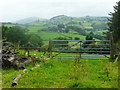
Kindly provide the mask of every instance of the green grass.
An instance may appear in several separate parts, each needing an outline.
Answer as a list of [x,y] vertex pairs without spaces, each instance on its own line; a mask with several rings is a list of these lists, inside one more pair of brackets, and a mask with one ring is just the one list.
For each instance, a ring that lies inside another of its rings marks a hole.
[[68,33],[62,33],[65,35],[72,37],[74,40],[76,36],[77,37],[81,39],[79,40],[85,40],[86,36],[74,34]]
[[5,84],[7,87],[11,87],[11,84],[13,80],[18,74],[22,72],[21,70],[7,69],[6,70],[2,70],[2,86],[3,88]]
[[14,25],[8,24],[5,24],[5,26],[10,27],[16,26]]
[[[65,33],[51,32],[37,32],[39,33],[35,32],[34,33],[38,34],[41,38],[43,40],[52,40],[59,37],[65,37],[69,39],[71,39],[68,37],[72,37],[73,41],[76,37],[79,38],[81,39],[79,40],[85,40],[86,36],[76,34],[70,33]],[[95,38],[93,38],[96,40],[99,40]],[[32,33],[33,33],[33,32],[32,31]]]
[[48,40],[52,39],[63,36],[56,32],[41,32],[37,34],[44,40]]
[[33,33],[34,32],[38,32],[36,31],[41,30],[46,28],[48,27],[42,26],[29,26],[28,28],[30,33],[31,31]]
[[[103,32],[107,32],[107,30],[98,30],[100,31],[95,31],[93,32],[94,34],[103,35]],[[87,31],[87,33],[90,33],[92,31]]]
[[[67,36],[69,36],[73,38],[74,40],[75,37],[79,37],[81,40],[85,40],[85,36],[72,34],[67,33],[63,33],[51,32],[41,32],[37,34],[44,40],[50,40],[54,39],[58,37],[64,37],[69,38]],[[66,36],[64,36],[65,34]]]
[[[51,32],[38,32],[36,31],[41,30],[47,28],[46,26],[29,26],[28,28],[30,33],[35,33],[39,35],[43,40],[48,40],[53,39],[59,37],[64,37],[69,36],[73,38],[74,40],[75,37],[79,37],[81,40],[85,40],[85,36],[81,35],[79,35],[71,33],[65,33]],[[67,36],[64,36],[65,35]]]
[[[93,58],[98,60],[102,59],[101,60],[103,59],[108,60],[108,58],[106,58],[110,56],[109,55],[105,55],[108,56],[106,57],[103,55],[95,54],[97,55],[91,54],[89,55],[85,53],[80,55],[79,53],[77,54],[73,54],[71,53],[66,55],[66,53],[62,53],[58,55],[54,58],[67,58],[65,59],[70,58],[74,58],[72,59],[77,58],[79,58],[81,55],[81,58],[83,58],[87,60],[88,59],[93,59]],[[53,53],[53,56],[57,54],[55,53]]]
[[[27,73],[25,73],[19,81],[18,85],[15,86],[15,88],[119,88],[117,87],[118,81],[118,70],[117,63],[112,63],[108,61],[98,60],[83,60],[81,59],[78,64],[77,62],[77,58],[72,58],[74,59],[57,59],[45,60],[45,63],[37,61],[36,62],[27,64],[27,69],[28,69]],[[20,70],[8,69],[2,71],[3,77],[3,87],[7,88],[11,88],[11,86],[13,79],[22,71]],[[42,65],[34,70],[30,70],[30,68],[34,66],[35,64],[39,64]],[[107,75],[107,71],[108,73],[108,78]],[[64,54],[67,56],[68,54]],[[38,52],[37,55],[39,55]],[[70,54],[70,55],[74,55],[72,54]]]
[[103,35],[103,32],[107,32],[109,30],[99,30],[101,31],[96,31],[96,34]]

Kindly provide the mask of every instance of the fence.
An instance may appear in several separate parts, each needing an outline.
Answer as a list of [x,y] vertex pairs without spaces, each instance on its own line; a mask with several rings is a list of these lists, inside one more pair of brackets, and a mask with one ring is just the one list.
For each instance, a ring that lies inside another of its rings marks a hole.
[[50,52],[52,56],[52,58],[61,59],[71,59],[76,58],[94,60],[107,60],[109,59],[110,51],[110,40],[53,40],[49,42],[50,46],[49,44],[50,48]]

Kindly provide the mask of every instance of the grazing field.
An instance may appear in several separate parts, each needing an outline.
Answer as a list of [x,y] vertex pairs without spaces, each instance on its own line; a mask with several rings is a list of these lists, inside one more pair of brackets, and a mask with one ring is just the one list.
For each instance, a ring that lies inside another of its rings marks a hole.
[[81,35],[70,34],[68,33],[64,33],[50,32],[39,32],[41,33],[36,33],[44,40],[50,40],[60,37],[65,37],[69,39],[68,36],[71,36],[74,40],[75,37],[79,37],[81,40],[85,40],[85,36]]
[[[39,59],[32,63],[26,64],[26,66],[28,70],[20,79],[18,85],[17,85],[13,88],[118,88],[118,70],[117,63],[112,63],[107,60],[96,60],[80,59],[79,62],[75,60],[79,60],[76,58],[72,58],[74,59],[43,59]],[[18,74],[22,72],[22,70],[6,69],[2,71],[3,81],[2,86],[5,88],[12,88],[11,85],[13,80]],[[38,56],[42,55],[44,53],[38,53],[31,51],[30,53],[31,55],[35,54]],[[38,64],[41,66],[37,68],[31,71],[31,68],[36,65],[34,64]],[[69,54],[65,54],[66,56]],[[103,57],[102,55],[101,59]],[[73,55],[72,53],[71,55]]]
[[[102,35],[103,35],[103,32],[107,32],[109,30],[100,30],[92,32],[95,34]],[[87,33],[90,33],[92,31],[87,31]]]
[[39,30],[47,28],[48,27],[40,26],[29,26],[29,28],[28,26],[29,32],[33,32],[31,33],[36,32]]

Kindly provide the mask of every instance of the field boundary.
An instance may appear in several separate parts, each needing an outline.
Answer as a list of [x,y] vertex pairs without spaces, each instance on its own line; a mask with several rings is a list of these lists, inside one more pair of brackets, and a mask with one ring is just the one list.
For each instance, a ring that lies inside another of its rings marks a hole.
[[[110,40],[51,40],[49,44],[49,47],[51,47],[50,52],[53,58],[62,59],[72,59],[76,57],[82,59],[97,60],[109,60],[110,50],[111,47]],[[62,54],[66,54],[68,55],[64,57]],[[61,56],[60,58],[57,56]]]

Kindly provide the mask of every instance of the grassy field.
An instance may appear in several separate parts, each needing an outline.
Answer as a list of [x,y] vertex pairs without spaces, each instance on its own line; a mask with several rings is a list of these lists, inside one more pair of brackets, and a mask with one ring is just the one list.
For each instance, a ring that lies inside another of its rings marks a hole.
[[[117,63],[112,63],[107,60],[92,60],[84,59],[86,60],[80,59],[79,63],[78,61],[77,63],[78,58],[74,58],[72,59],[48,59],[50,60],[45,59],[43,63],[42,61],[44,60],[40,59],[36,60],[35,62],[26,64],[26,66],[28,70],[22,77],[19,81],[18,85],[17,85],[13,88],[118,88],[117,83],[118,85],[118,70]],[[11,85],[13,80],[18,74],[22,72],[22,70],[6,69],[2,71],[3,81],[2,86],[5,88],[12,88]],[[32,55],[36,53],[37,56],[39,56],[44,53],[32,52],[29,53]],[[34,64],[38,64],[41,66],[33,70],[30,69],[36,65]],[[68,54],[65,54],[66,57]],[[73,55],[74,54],[69,54],[71,55]],[[103,57],[102,55],[101,59]]]
[[[92,32],[95,34],[102,35],[103,35],[103,32],[107,32],[109,30],[100,30]],[[87,31],[87,33],[90,33],[92,31]]]
[[[51,32],[42,32],[44,31],[39,32],[38,33],[38,29],[40,31],[40,30],[48,28],[48,27],[40,25],[38,26],[24,26],[20,25],[20,26],[28,29],[30,31],[28,32],[34,34],[34,33],[39,35],[43,40],[48,40],[53,39],[59,37],[65,37],[69,39],[71,39],[67,37],[72,37],[72,39],[73,39],[77,38],[75,37],[80,38],[80,40],[85,40],[86,36],[76,34],[72,33],[75,31],[69,33],[65,33]],[[11,27],[16,25],[7,24],[4,26]],[[99,31],[97,32],[96,30],[95,34],[98,33],[98,34],[102,34],[103,31]],[[88,31],[87,31],[88,33],[90,32]],[[97,39],[96,38],[96,40],[97,40]]]
[[40,33],[36,33],[44,40],[50,40],[60,37],[65,37],[69,39],[68,36],[71,36],[74,40],[75,37],[79,37],[81,40],[85,40],[85,36],[72,34],[67,33],[63,33],[51,32],[38,32]]
[[29,28],[28,26],[29,32],[33,32],[31,33],[36,32],[39,30],[47,28],[48,27],[40,26],[29,26]]
[[51,32],[46,32],[40,31],[42,32],[38,32],[36,31],[41,30],[46,28],[48,27],[40,26],[29,26],[28,29],[29,29],[29,33],[33,33],[37,34],[44,40],[48,40],[53,39],[59,37],[65,37],[69,39],[67,36],[72,37],[74,40],[75,37],[79,37],[81,40],[85,40],[85,36],[81,35],[79,35],[71,33],[65,33]]

